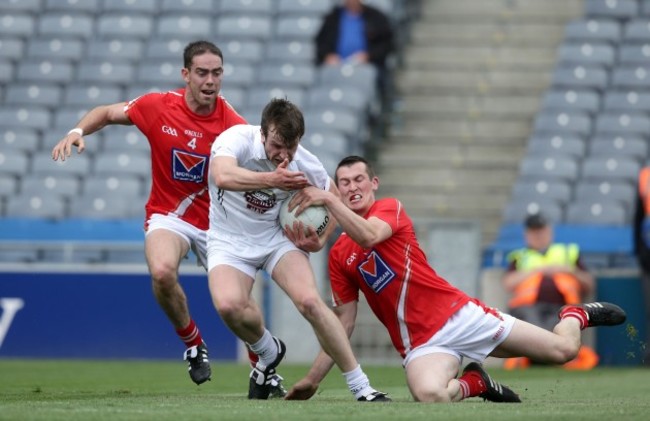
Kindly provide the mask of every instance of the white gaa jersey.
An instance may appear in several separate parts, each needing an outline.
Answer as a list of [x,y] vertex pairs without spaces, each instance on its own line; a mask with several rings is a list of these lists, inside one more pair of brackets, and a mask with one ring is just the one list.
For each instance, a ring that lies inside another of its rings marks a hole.
[[[279,211],[283,200],[287,199],[291,192],[275,188],[252,191],[231,191],[219,189],[215,184],[211,173],[209,173],[210,213],[210,226],[208,234],[209,238],[236,237],[252,245],[264,245],[282,229],[279,223]],[[220,156],[227,156],[236,158],[238,165],[251,171],[266,172],[274,171],[276,167],[266,156],[261,138],[261,126],[245,125],[236,125],[223,132],[212,145],[211,159]],[[293,159],[287,170],[303,172],[311,185],[326,190],[330,189],[330,177],[318,158],[306,149],[299,145]]]

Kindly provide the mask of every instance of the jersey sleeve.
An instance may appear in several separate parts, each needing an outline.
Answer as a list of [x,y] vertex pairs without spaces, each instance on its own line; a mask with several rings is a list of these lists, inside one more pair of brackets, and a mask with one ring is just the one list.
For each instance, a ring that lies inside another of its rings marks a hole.
[[239,125],[237,126],[233,126],[221,133],[213,144],[211,150],[211,158],[219,156],[224,156],[236,158],[240,163],[243,157],[242,155],[247,149],[246,145],[248,144],[245,129],[248,126]]
[[358,301],[359,297],[359,290],[355,283],[347,278],[344,267],[345,264],[344,257],[338,252],[336,247],[332,247],[329,256],[328,265],[332,298],[332,302],[334,307],[342,305],[351,302]]
[[160,113],[157,111],[160,104],[163,93],[156,93],[158,92],[146,94],[129,101],[125,107],[125,112],[129,118],[145,136],[148,136],[150,125],[154,121],[150,118],[146,117]]
[[326,190],[330,190],[330,183],[331,179],[320,160],[312,153],[300,145],[298,149],[299,152],[299,156],[297,160],[297,166],[299,171],[303,171],[306,175],[310,183],[314,186],[321,189]]
[[396,199],[386,199],[381,201],[380,206],[376,207],[370,216],[376,217],[389,224],[394,234],[400,227],[400,223],[404,221],[403,214],[404,210],[400,201]]

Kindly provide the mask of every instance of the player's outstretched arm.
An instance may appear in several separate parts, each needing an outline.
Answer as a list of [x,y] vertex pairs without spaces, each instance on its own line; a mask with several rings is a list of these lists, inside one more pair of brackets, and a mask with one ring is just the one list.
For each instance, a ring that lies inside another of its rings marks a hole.
[[103,105],[96,107],[87,113],[77,124],[74,129],[70,130],[54,147],[51,154],[53,160],[58,160],[65,161],[71,154],[73,146],[77,148],[77,153],[82,153],[85,149],[85,141],[83,136],[91,134],[110,124],[121,124],[128,125],[132,124],[130,120],[124,111],[126,104],[125,102],[108,105]]

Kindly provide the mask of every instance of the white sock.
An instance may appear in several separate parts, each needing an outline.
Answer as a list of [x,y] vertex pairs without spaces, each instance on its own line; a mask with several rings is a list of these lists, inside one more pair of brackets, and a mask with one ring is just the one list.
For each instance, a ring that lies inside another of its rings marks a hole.
[[342,373],[345,378],[349,389],[355,397],[357,399],[361,397],[366,396],[371,393],[375,391],[369,384],[369,380],[365,373],[364,373],[361,368],[359,364],[354,370],[348,372]]
[[263,370],[277,358],[278,352],[277,346],[270,332],[266,328],[261,338],[255,344],[249,344],[251,350],[260,357],[256,366],[258,369]]

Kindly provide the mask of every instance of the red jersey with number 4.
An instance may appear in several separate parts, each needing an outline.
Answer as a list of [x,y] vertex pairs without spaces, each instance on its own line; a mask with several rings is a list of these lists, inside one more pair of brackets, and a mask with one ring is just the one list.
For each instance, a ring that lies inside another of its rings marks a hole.
[[152,173],[152,184],[149,199],[146,205],[146,221],[153,214],[174,214],[192,225],[204,230],[208,229],[209,196],[207,185],[207,178],[211,146],[217,136],[229,127],[247,122],[221,96],[217,97],[215,111],[209,115],[199,115],[190,110],[185,101],[185,89],[161,93],[149,93],[130,101],[124,109],[129,118],[148,139],[151,149]]
[[386,327],[396,350],[404,357],[411,350],[427,342],[445,323],[453,314],[469,301],[470,297],[441,278],[429,265],[416,237],[412,221],[397,199],[387,198],[375,202],[364,218],[377,217],[390,225],[394,234],[389,239],[365,250],[344,233],[339,238],[331,249],[329,259],[329,270],[334,306],[358,300],[360,289],[373,312]]

